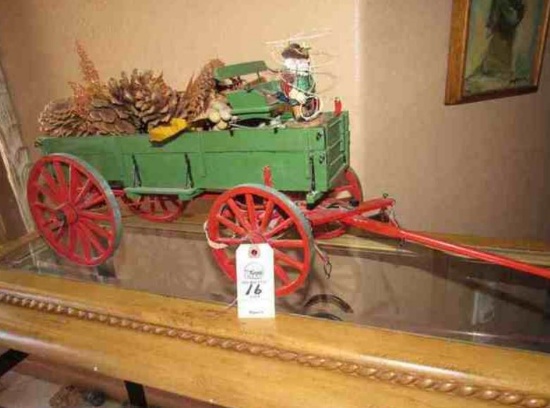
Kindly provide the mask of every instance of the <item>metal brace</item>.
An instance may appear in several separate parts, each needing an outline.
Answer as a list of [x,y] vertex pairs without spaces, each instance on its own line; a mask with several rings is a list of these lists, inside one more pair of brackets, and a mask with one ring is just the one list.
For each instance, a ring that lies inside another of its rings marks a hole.
[[319,257],[323,263],[323,268],[326,278],[326,279],[330,279],[332,271],[332,265],[328,256],[325,252],[321,250],[316,242],[314,242],[314,246],[317,253]]

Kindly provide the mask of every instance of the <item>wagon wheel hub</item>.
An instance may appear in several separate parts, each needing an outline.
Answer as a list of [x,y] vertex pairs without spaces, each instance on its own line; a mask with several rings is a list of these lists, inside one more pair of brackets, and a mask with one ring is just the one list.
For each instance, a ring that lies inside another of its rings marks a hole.
[[120,212],[114,196],[104,178],[92,167],[76,157],[64,154],[52,154],[43,157],[36,162],[29,174],[27,188],[27,195],[30,210],[38,231],[49,246],[58,254],[80,265],[95,266],[101,264],[111,257],[120,242],[121,230]]
[[255,231],[251,232],[250,232],[248,236],[249,240],[252,244],[257,244],[266,243],[268,242],[266,238],[259,232]]
[[78,213],[74,206],[68,203],[65,203],[56,213],[57,219],[64,223],[68,223],[70,225],[74,224],[78,219]]

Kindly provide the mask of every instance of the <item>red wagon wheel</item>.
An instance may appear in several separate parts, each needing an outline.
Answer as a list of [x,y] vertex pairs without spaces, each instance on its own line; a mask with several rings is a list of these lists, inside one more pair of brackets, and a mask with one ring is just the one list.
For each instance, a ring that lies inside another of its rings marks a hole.
[[[348,167],[336,183],[336,185],[333,190],[329,193],[328,197],[331,198],[344,201],[348,201],[353,200],[360,204],[363,200],[363,193],[360,181],[355,171],[350,167]],[[345,234],[347,227],[339,222],[334,222],[329,224],[319,226],[314,229],[314,235],[316,239],[332,239]]]
[[78,264],[90,266],[95,266],[103,263],[112,255],[119,245],[122,232],[120,209],[107,182],[94,168],[76,157],[66,154],[52,154],[41,158],[34,165],[29,175],[27,187],[27,196],[31,212],[38,230],[47,243],[60,255]]
[[241,243],[269,243],[274,249],[274,264],[276,295],[281,296],[290,294],[300,287],[307,277],[311,267],[313,253],[313,240],[309,223],[295,204],[283,194],[272,188],[260,185],[241,185],[225,192],[215,201],[209,213],[207,230],[214,257],[220,267],[227,276],[234,281],[236,280],[236,268],[235,251]]
[[125,195],[122,195],[122,200],[133,213],[144,219],[154,222],[171,222],[177,219],[181,216],[187,205],[187,202],[180,200],[177,196],[169,195],[143,195],[136,199],[133,199]]
[[363,192],[361,184],[356,172],[349,166],[338,181],[336,187],[330,192],[329,197],[333,198],[350,199],[355,200],[359,203],[363,201]]

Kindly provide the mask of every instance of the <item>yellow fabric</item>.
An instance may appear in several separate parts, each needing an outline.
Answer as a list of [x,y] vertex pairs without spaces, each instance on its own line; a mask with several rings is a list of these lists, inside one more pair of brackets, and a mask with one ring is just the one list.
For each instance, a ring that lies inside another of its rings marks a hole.
[[149,137],[151,141],[156,142],[161,142],[171,137],[184,130],[188,127],[188,122],[184,119],[179,118],[175,118],[171,120],[169,125],[156,127],[149,130]]

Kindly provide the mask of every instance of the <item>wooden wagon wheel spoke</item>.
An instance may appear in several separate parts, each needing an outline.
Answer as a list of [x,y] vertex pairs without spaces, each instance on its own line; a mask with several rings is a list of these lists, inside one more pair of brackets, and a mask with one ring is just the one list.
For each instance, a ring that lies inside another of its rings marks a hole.
[[293,223],[293,220],[289,218],[275,226],[274,228],[268,231],[265,235],[268,239],[276,235],[280,234],[290,228],[290,227]]
[[249,230],[251,229],[251,227],[249,223],[245,218],[243,215],[242,210],[238,208],[237,204],[235,203],[234,199],[230,198],[227,202],[227,204],[235,216],[240,225]]
[[[122,230],[120,212],[114,196],[108,184],[94,168],[74,156],[63,154],[52,154],[37,161],[31,170],[27,187],[27,193],[30,209],[38,230],[46,242],[60,255],[78,264],[92,266],[99,265],[111,257],[119,244]],[[101,211],[91,210],[101,205]]]
[[49,189],[53,195],[54,198],[59,199],[58,195],[59,193],[59,187],[47,167],[44,167],[41,174],[42,178],[46,183],[46,185]]
[[67,184],[64,172],[60,163],[58,162],[54,162],[53,166],[58,188],[61,194],[66,195],[67,195],[68,190],[67,189]]
[[246,243],[246,239],[244,238],[219,238],[216,240],[216,244],[217,243],[228,245],[239,245],[243,243]]
[[293,239],[295,240],[287,239],[283,239],[279,240],[269,240],[269,244],[274,248],[302,248],[302,242],[301,240]]
[[108,230],[92,222],[88,219],[82,217],[81,221],[85,226],[97,235],[103,238],[108,240],[112,237],[112,233]]
[[88,229],[84,223],[80,222],[78,225],[81,230],[88,240],[93,248],[99,253],[101,253],[105,249],[101,244],[97,238],[97,237],[89,228]]
[[156,197],[148,197],[149,205],[149,209],[151,214],[154,214],[156,210]]
[[84,185],[73,201],[74,204],[79,204],[82,200],[87,194],[92,187],[93,183],[91,179],[87,179]]
[[42,223],[43,227],[48,228],[52,231],[54,231],[61,227],[63,224],[62,222],[57,219],[49,219],[45,221]]
[[286,284],[290,283],[290,278],[286,271],[279,265],[274,265],[274,269],[275,275],[284,283],[282,284]]
[[263,216],[261,220],[260,228],[261,232],[265,231],[271,219],[273,212],[275,204],[271,199],[267,203]]
[[225,217],[221,215],[217,215],[215,219],[235,233],[240,235],[243,236],[247,235],[247,234],[246,230],[234,223],[229,220]]
[[248,213],[249,223],[252,229],[257,229],[258,225],[258,221],[256,211],[256,207],[255,205],[253,196],[250,194],[246,194],[245,196]]
[[303,263],[295,259],[283,252],[275,248],[274,253],[275,259],[280,261],[300,271],[303,269],[304,265]]
[[75,226],[75,227],[77,231],[77,234],[79,238],[84,259],[88,261],[92,259],[91,249],[91,245],[89,240],[85,233],[82,230],[79,225]]
[[71,165],[70,164],[69,175],[69,200],[72,202],[77,202],[76,197],[77,199],[78,189],[82,187],[78,171],[75,166]]
[[109,221],[111,217],[107,214],[90,211],[84,211],[84,210],[79,213],[80,217],[81,216],[91,220],[98,221]]
[[66,230],[66,225],[64,224],[62,224],[58,227],[51,230],[55,231],[55,236],[57,240],[61,239],[64,234]]
[[32,205],[40,209],[52,214],[55,214],[55,209],[54,209],[47,205],[41,202],[37,201],[35,201]]
[[41,194],[51,202],[56,204],[58,203],[58,199],[55,194],[56,193],[52,192],[50,188],[44,185],[35,185],[34,187],[36,188],[37,192]]
[[159,204],[162,210],[165,212],[169,211],[169,210],[166,203],[166,198],[164,197],[159,197],[158,200],[159,200]]
[[138,199],[133,199],[124,194],[121,198],[122,200],[132,212],[141,218],[154,222],[171,222],[179,218],[185,209],[187,202],[185,201],[181,201],[177,196],[161,195],[141,195]]
[[[298,207],[286,196],[272,188],[260,185],[242,185],[227,191],[218,197],[210,210],[207,226],[208,237],[213,242],[226,245],[222,247],[212,246],[212,254],[223,272],[232,280],[236,280],[235,252],[239,245],[246,243],[269,243],[274,249],[274,271],[276,278],[276,296],[282,296],[292,293],[301,286],[307,277],[311,266],[313,253],[313,242],[310,226]],[[287,238],[280,237],[283,233]]]
[[97,205],[101,204],[105,202],[105,198],[99,193],[95,194],[97,195],[92,196],[92,198],[78,205],[77,204],[77,208],[82,210],[86,210]]

